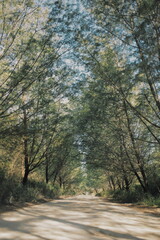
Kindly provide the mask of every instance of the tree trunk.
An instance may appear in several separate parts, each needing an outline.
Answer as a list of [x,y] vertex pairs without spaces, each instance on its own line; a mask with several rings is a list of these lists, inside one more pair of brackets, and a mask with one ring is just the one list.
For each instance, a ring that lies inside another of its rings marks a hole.
[[24,169],[26,170],[25,171],[22,182],[24,186],[25,185],[26,185],[28,181],[29,171],[29,167]]
[[24,116],[23,114],[24,131],[25,134],[24,139],[24,174],[22,182],[24,186],[25,185],[26,185],[28,181],[28,176],[30,171],[29,168],[29,163],[28,148],[28,144],[27,129],[27,116],[25,108],[23,111]]
[[149,190],[148,182],[147,179],[145,171],[143,167],[144,166],[140,166],[140,169],[143,180],[145,189],[145,192],[148,192]]
[[124,175],[125,188],[126,191],[129,191],[130,187],[129,181],[127,177],[125,176]]
[[63,184],[61,175],[60,177],[59,175],[59,185],[61,189],[63,185]]
[[46,180],[46,184],[48,184],[49,180],[49,169],[48,162],[48,158],[46,158],[46,165],[45,174]]
[[[148,191],[148,187],[146,175],[143,167],[142,166],[142,160],[139,152],[137,148],[135,140],[133,134],[130,124],[130,121],[127,109],[126,103],[124,100],[124,109],[126,117],[127,123],[128,132],[130,137],[131,142],[133,147],[134,152],[137,162],[137,164],[139,168],[139,170],[142,176],[142,180],[139,176],[132,163],[132,168],[134,168],[134,172],[142,187],[144,192],[147,192]],[[131,164],[131,160],[130,158],[130,162]]]
[[114,192],[116,189],[115,183],[113,177],[114,176],[110,176],[110,181],[112,185]]

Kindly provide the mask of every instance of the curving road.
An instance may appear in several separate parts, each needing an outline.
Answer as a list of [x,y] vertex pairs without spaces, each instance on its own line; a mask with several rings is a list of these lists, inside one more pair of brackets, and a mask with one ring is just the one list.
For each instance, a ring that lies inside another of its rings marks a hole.
[[148,213],[144,213],[136,209],[119,204],[104,201],[102,199],[90,196],[76,196],[78,197],[69,198],[62,200],[57,200],[43,204],[27,207],[13,211],[0,214],[0,239],[3,240],[105,240],[103,239],[110,240],[160,240],[160,217]]

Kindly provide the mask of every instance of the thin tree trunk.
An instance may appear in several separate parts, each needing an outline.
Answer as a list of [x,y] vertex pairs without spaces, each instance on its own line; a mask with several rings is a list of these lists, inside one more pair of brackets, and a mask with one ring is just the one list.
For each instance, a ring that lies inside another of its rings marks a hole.
[[24,186],[25,185],[26,185],[28,181],[29,172],[30,172],[28,167],[26,168],[25,166],[25,171],[22,182]]
[[26,111],[24,108],[23,115],[24,131],[25,132],[24,141],[24,174],[22,182],[24,186],[25,185],[26,185],[28,181],[29,171],[30,173],[29,166],[29,161],[28,150],[28,146],[27,131],[27,116]]
[[116,189],[115,183],[113,177],[114,176],[110,176],[110,180],[113,187],[114,192]]
[[146,174],[143,167],[141,157],[136,146],[135,140],[131,129],[129,115],[128,117],[127,107],[125,101],[124,102],[124,109],[127,121],[127,126],[129,134],[133,148],[137,162],[138,166],[142,176],[143,180],[143,188],[144,192],[147,192],[148,190],[148,186]]
[[45,172],[46,184],[48,184],[49,180],[49,167],[48,156],[46,156],[46,161]]

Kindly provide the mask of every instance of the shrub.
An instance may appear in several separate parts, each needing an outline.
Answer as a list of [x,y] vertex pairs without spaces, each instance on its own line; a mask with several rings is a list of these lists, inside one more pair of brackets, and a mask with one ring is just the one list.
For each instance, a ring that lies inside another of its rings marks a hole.
[[27,185],[25,186],[24,186],[20,183],[20,179],[18,179],[14,176],[10,177],[4,176],[3,182],[0,186],[0,204],[10,204],[14,202],[14,201],[19,202],[35,202],[45,197],[47,198],[51,198],[58,197],[60,194],[60,188],[56,186],[50,185],[52,184],[47,184],[43,182],[29,181]]
[[160,195],[153,196],[152,194],[144,193],[141,188],[140,186],[135,186],[134,189],[130,190],[131,191],[119,190],[109,192],[109,196],[110,196],[115,200],[122,203],[134,203],[141,204],[149,206],[153,206],[160,207]]
[[113,192],[112,191],[111,197],[112,195],[112,198],[120,202],[125,203],[132,203],[140,201],[142,198],[142,194],[138,191],[133,190],[129,191],[123,190],[117,190]]
[[142,199],[141,203],[148,206],[153,206],[160,207],[160,196],[156,196],[155,198],[154,196],[147,194],[149,195],[145,195],[143,201]]
[[3,182],[0,187],[0,203],[4,204],[5,203],[11,203],[14,193],[17,187],[17,183],[16,178],[12,176],[13,177],[5,177],[5,180],[4,178]]

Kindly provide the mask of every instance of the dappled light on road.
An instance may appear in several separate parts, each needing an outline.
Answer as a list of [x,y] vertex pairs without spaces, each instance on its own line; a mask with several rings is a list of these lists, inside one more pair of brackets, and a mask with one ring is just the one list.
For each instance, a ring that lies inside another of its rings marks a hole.
[[101,240],[105,239],[138,240],[160,240],[160,217],[141,212],[138,210],[118,204],[105,201],[101,199],[91,196],[79,196],[77,197],[69,198],[62,200],[57,200],[43,204],[16,210],[18,211],[7,212],[0,215],[0,239],[3,240],[77,240]]

